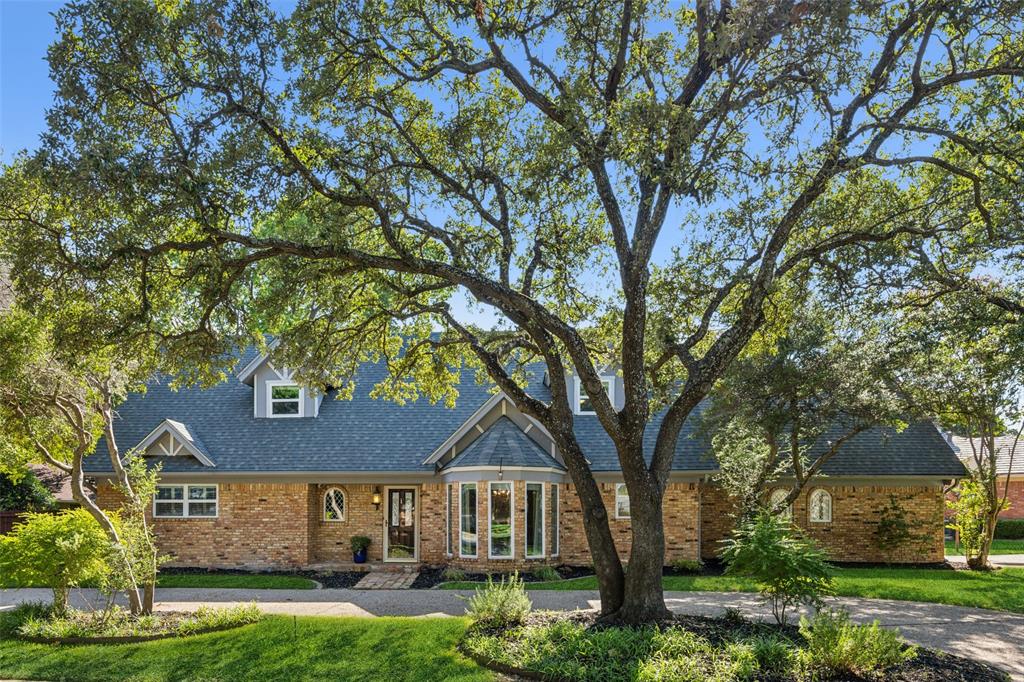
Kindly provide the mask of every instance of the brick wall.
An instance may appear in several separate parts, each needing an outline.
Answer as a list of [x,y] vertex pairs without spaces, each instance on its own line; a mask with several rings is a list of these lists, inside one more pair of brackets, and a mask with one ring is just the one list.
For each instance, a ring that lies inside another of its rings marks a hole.
[[[1019,476],[1011,479],[1007,490],[1009,507],[1000,514],[1000,519],[1024,519],[1024,477]],[[1002,494],[1005,478],[1000,483],[999,492]]]
[[[944,561],[943,532],[944,500],[940,486],[869,486],[813,485],[804,490],[793,506],[793,520],[825,549],[833,560],[852,562],[935,563]],[[720,548],[719,541],[730,533],[734,507],[717,486],[705,485],[702,490],[704,505],[702,510],[701,551],[704,558],[714,557]],[[877,546],[876,532],[882,511],[889,506],[892,496],[902,508],[919,539],[887,552]],[[808,499],[811,492],[820,486],[832,494],[832,523],[813,523],[809,521]]]
[[[375,509],[372,500],[374,485],[361,484],[325,483],[308,485],[308,501],[310,559],[312,563],[347,563],[352,561],[350,542],[351,536],[362,535],[372,540],[368,550],[368,561],[381,561],[383,552],[384,488],[380,486],[382,503],[379,509]],[[345,517],[343,521],[324,521],[324,496],[329,488],[339,488],[345,493]]]
[[[152,521],[159,548],[174,558],[170,565],[222,568],[274,569],[300,567],[309,563],[309,518],[306,512],[308,493],[307,484],[280,484],[220,483],[218,518],[158,519]],[[102,483],[97,486],[97,501],[103,508],[118,507],[120,495],[108,484]]]
[[[699,519],[703,512],[700,508],[699,488],[697,483],[670,483],[666,489],[663,506],[666,541],[665,564],[678,559],[695,560],[698,556],[698,531]],[[564,498],[561,525],[562,551],[562,562],[573,565],[588,565],[591,560],[584,528],[580,501],[571,484],[563,487]],[[616,547],[622,560],[628,561],[632,542],[631,525],[629,519],[615,519],[615,483],[601,482],[600,486],[603,500],[609,515],[609,523]]]

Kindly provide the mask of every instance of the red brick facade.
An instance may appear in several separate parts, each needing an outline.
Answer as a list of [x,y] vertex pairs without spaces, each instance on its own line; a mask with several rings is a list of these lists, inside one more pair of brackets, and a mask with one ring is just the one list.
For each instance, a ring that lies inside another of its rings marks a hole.
[[[173,565],[225,568],[277,569],[317,565],[335,565],[351,563],[350,538],[354,535],[370,536],[369,561],[381,562],[384,547],[386,484],[320,483],[219,483],[218,517],[214,518],[155,519],[154,527],[161,550],[173,556]],[[943,502],[940,486],[830,485],[822,486],[832,494],[832,522],[810,523],[807,504],[810,488],[794,503],[793,518],[838,561],[935,563],[943,560],[942,526]],[[544,485],[545,557],[525,558],[525,481],[514,481],[514,559],[488,558],[488,480],[477,481],[477,557],[459,557],[459,484],[453,484],[453,508],[447,509],[447,484],[438,482],[401,486],[416,488],[419,561],[431,564],[450,564],[472,571],[526,569],[542,564],[587,565],[590,560],[579,501],[571,484],[559,484],[559,556],[550,556],[553,526],[550,482]],[[731,531],[733,506],[716,486],[695,482],[670,482],[664,498],[666,562],[715,557],[720,541]],[[922,539],[885,553],[876,545],[878,518],[893,496]],[[615,544],[623,560],[628,561],[632,538],[628,519],[615,519],[615,482],[600,482]],[[345,519],[340,521],[324,521],[324,493],[334,486],[345,492]],[[117,495],[108,484],[97,486],[101,506],[116,507]],[[382,504],[376,509],[371,501],[375,490],[381,492]],[[1018,508],[1024,510],[1024,499],[1019,499]]]
[[[1015,475],[1009,482],[1007,490],[1007,496],[1009,507],[1000,514],[1000,519],[1024,519],[1024,475]],[[1000,483],[999,493],[1002,494],[1005,478]]]
[[[944,561],[943,528],[944,501],[941,486],[923,486],[830,485],[813,485],[805,489],[793,505],[792,514],[794,522],[825,549],[833,560],[848,562],[937,563]],[[721,542],[731,530],[734,507],[719,488],[707,484],[702,491],[701,553],[705,559],[717,556]],[[883,550],[878,545],[878,523],[884,509],[890,506],[893,498],[900,507],[916,539],[890,550]],[[826,523],[810,521],[808,498],[818,488],[826,489],[832,495],[832,521]]]

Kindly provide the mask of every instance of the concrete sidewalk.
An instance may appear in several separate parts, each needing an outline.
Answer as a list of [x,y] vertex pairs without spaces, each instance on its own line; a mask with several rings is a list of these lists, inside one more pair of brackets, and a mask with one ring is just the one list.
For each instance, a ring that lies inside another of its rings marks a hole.
[[[1024,567],[1024,554],[990,554],[989,559],[990,564],[995,567],[1002,567],[1019,568]],[[946,561],[963,565],[964,559],[962,555],[946,555]]]
[[[847,608],[855,620],[865,622],[877,619],[886,627],[898,627],[908,640],[917,644],[984,661],[1010,672],[1014,680],[1024,682],[1024,615],[971,608],[900,601],[841,598],[832,600],[833,605]],[[462,615],[465,611],[465,598],[472,592],[439,590],[266,590],[165,588],[158,591],[158,610],[190,611],[202,605],[227,605],[256,601],[266,613],[329,616],[441,616]],[[727,608],[735,608],[752,617],[770,618],[768,612],[755,595],[742,593],[666,592],[666,602],[675,613],[718,616]],[[595,591],[554,591],[536,590],[529,593],[535,609],[556,610],[593,609],[600,605]],[[49,601],[50,591],[43,589],[0,590],[0,611],[28,601]],[[74,605],[82,607],[103,603],[93,590],[78,590],[71,595]]]

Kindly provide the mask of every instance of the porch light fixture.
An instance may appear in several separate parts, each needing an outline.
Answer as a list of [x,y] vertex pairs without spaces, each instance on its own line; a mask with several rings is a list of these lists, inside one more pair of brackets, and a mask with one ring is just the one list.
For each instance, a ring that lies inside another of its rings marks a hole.
[[381,503],[381,495],[379,487],[375,486],[373,490],[372,499],[372,503],[375,507],[375,509],[379,511]]

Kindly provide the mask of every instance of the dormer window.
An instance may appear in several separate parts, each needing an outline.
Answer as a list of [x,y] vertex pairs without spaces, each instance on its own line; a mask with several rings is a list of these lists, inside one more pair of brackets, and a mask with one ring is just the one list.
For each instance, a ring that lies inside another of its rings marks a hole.
[[268,389],[268,405],[267,414],[271,417],[303,417],[303,389],[294,383],[287,381],[268,381],[267,385]]
[[[578,377],[574,383],[576,388],[576,413],[582,415],[595,414],[594,408],[581,379]],[[610,401],[613,401],[613,397],[614,377],[601,377],[601,381]]]

